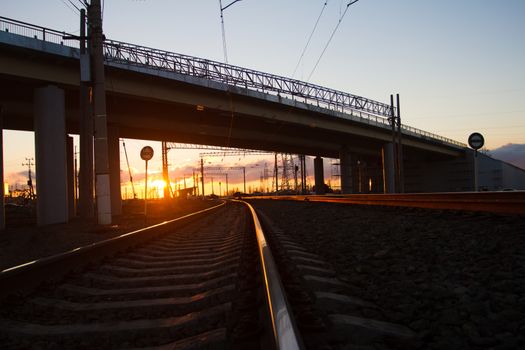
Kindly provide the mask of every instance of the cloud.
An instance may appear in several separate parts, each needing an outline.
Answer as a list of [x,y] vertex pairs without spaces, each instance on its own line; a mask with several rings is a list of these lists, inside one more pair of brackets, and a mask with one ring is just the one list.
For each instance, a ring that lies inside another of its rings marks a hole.
[[[20,171],[18,172],[12,172],[5,174],[4,181],[8,183],[10,187],[19,189],[23,189],[27,188],[28,175],[27,171]],[[36,183],[35,178],[35,174],[33,171],[32,176],[33,185],[37,184]]]
[[490,151],[490,154],[495,158],[507,162],[516,166],[522,169],[525,169],[525,144],[514,144],[510,143],[510,144],[505,145],[498,148]]

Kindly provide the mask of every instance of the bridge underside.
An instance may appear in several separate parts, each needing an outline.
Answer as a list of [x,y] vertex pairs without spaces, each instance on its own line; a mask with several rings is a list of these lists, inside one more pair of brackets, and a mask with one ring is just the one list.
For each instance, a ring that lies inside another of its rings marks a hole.
[[[392,141],[391,131],[387,128],[350,118],[337,112],[290,100],[282,101],[277,97],[258,92],[248,92],[228,87],[204,86],[116,67],[106,66],[107,115],[108,125],[118,137],[255,149],[334,158],[340,158],[342,150],[348,155],[347,188],[349,192],[383,192],[384,162],[382,155],[384,147]],[[72,134],[79,134],[79,60],[18,48],[0,46],[0,99],[4,129],[34,131],[37,108],[35,102],[35,91],[45,86],[57,86],[64,94],[65,132]],[[405,135],[403,140],[404,162],[408,165],[405,174],[407,179],[425,176],[419,164],[438,162],[448,162],[466,157],[463,150],[436,141]],[[407,182],[406,190],[412,192],[428,191],[432,180],[426,178]]]
[[[341,146],[347,146],[351,151],[368,154],[380,154],[383,145],[392,139],[388,129],[343,118],[335,112],[295,101],[282,101],[275,96],[212,85],[208,87],[156,76],[153,70],[147,74],[127,69],[106,66],[107,113],[109,123],[119,128],[121,137],[248,148],[332,157],[338,157]],[[79,106],[79,60],[4,45],[0,59],[0,98],[4,111],[4,127],[10,129],[33,130],[33,97],[35,89],[49,84],[56,85],[65,91],[67,132],[78,133]],[[456,148],[407,136],[403,142],[409,153],[411,148],[418,153],[424,152],[431,156],[458,156],[462,152]]]

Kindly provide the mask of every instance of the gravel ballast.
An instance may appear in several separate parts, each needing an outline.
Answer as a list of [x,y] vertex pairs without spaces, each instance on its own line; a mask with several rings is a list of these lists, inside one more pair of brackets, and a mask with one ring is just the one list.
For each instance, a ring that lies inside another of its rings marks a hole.
[[387,321],[406,326],[418,334],[420,349],[515,349],[525,347],[525,218],[521,216],[507,216],[484,213],[406,208],[266,200],[252,200],[252,204],[269,218],[289,237],[323,258],[333,266],[339,279],[349,284],[349,295],[374,303],[380,308]]
[[131,201],[123,205],[123,214],[119,217],[114,218],[115,224],[105,226],[97,225],[95,220],[82,220],[76,217],[68,223],[39,226],[32,224],[23,224],[9,225],[9,217],[7,217],[8,226],[4,231],[0,231],[0,271],[17,265],[64,252],[79,247],[87,245],[117,236],[129,232],[179,217],[218,204],[214,201],[190,200],[179,200],[168,204],[157,201],[148,202],[148,216],[146,221],[143,214],[144,206],[144,201]]

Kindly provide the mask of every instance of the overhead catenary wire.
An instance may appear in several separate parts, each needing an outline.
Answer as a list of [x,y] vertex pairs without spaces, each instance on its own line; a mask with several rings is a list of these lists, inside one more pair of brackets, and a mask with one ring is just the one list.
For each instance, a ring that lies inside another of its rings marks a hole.
[[223,12],[222,2],[223,1],[219,0],[220,10],[221,25],[222,35],[223,50],[224,60],[225,63],[228,63],[227,54],[227,49],[225,31],[224,21]]
[[306,44],[302,51],[302,52],[295,68],[292,75],[292,79],[294,77],[301,62],[309,45],[312,38],[316,30],[323,13],[327,6],[328,0],[326,0],[317,19],[313,28],[310,34]]
[[318,65],[335,34],[340,25],[348,10],[351,5],[359,1],[360,0],[353,0],[349,2],[348,2],[345,9],[343,13],[340,17],[336,26],[332,32],[329,39],[326,44],[317,61],[314,67],[308,77],[306,81],[308,82],[314,73]]
[[72,0],[66,0],[78,11],[80,11],[80,8],[74,4]]
[[[233,0],[227,5],[223,7],[222,0],[219,0],[220,10],[221,23],[222,33],[223,48],[224,58],[224,63],[228,63],[227,51],[226,38],[223,12],[228,8],[238,2],[243,0]],[[230,121],[227,139],[226,142],[226,146],[229,147],[230,143],[233,126],[234,118],[235,117],[234,113],[234,109],[232,96],[229,91],[227,93],[229,101],[230,115]]]
[[235,0],[231,2],[227,5],[223,7],[222,2],[222,0],[219,0],[220,16],[221,20],[222,38],[223,45],[224,61],[226,63],[228,63],[227,50],[226,38],[224,20],[223,12],[229,7],[238,2],[243,0]]
[[79,14],[80,10],[71,0],[60,0],[67,8],[77,15]]

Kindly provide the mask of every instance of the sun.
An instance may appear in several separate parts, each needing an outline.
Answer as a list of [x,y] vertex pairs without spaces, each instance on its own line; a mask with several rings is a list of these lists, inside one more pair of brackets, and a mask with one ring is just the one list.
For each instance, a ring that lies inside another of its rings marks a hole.
[[163,190],[166,186],[166,182],[164,180],[156,179],[158,180],[153,180],[150,184],[151,188],[157,188],[159,190]]
[[[152,190],[148,190],[148,191],[152,197],[157,198],[163,198],[164,196],[164,190],[167,185],[165,181],[161,179],[157,179],[148,183],[148,187]],[[154,193],[153,194],[149,191],[153,191]]]

